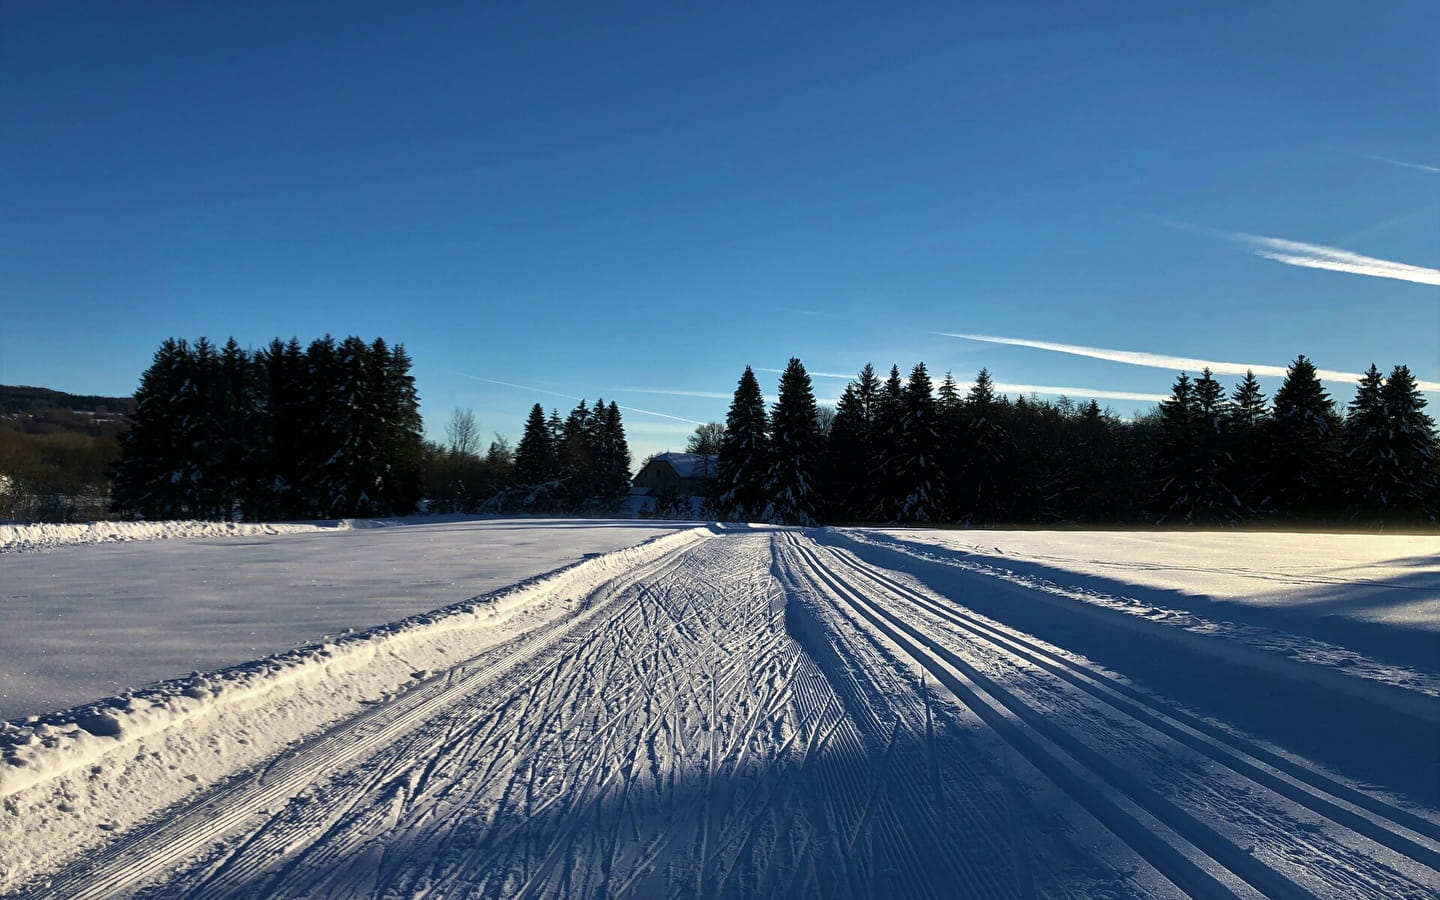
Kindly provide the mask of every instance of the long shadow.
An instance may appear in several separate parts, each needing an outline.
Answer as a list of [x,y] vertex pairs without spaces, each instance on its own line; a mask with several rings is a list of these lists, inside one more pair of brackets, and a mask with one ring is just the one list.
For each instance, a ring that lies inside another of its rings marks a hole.
[[[1440,807],[1440,730],[1432,724],[1370,704],[1359,698],[1241,667],[1186,642],[1138,639],[1135,630],[1098,626],[1092,610],[1035,600],[1026,588],[883,546],[846,540],[840,535],[820,534],[818,540],[845,547],[869,564],[908,573],[939,595],[963,607],[1085,657],[1199,713],[1231,724],[1362,782],[1395,793],[1431,808]],[[1134,586],[998,559],[1012,570],[1109,593],[1135,594]],[[1189,596],[1166,605],[1153,589],[1144,595],[1155,604],[1195,609]]]
[[[1382,662],[1440,673],[1440,622],[1433,630],[1356,617],[1355,613],[1383,614],[1440,597],[1440,576],[1433,571],[1409,573],[1379,580],[1371,579],[1340,583],[1320,582],[1300,585],[1269,595],[1277,597],[1282,593],[1287,599],[1264,605],[1236,602],[1094,575],[1000,555],[990,555],[924,543],[914,543],[877,533],[868,536],[898,549],[912,548],[931,557],[987,566],[1026,578],[1092,593],[1136,600],[1154,607],[1194,613],[1206,619],[1270,629],[1335,644]],[[830,542],[843,541],[846,547],[857,552],[867,544],[846,540],[842,534],[824,533],[819,538]],[[1292,595],[1303,592],[1305,599],[1296,601]],[[921,559],[907,553],[905,559]]]

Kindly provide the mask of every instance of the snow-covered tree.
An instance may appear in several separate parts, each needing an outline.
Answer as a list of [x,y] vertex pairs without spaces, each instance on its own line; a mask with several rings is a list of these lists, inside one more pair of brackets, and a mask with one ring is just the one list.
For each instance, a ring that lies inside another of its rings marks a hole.
[[780,379],[778,397],[770,419],[770,465],[763,484],[767,504],[761,518],[771,522],[806,525],[814,524],[820,501],[817,489],[817,479],[821,469],[822,440],[819,427],[817,406],[809,376],[798,358],[791,358]]

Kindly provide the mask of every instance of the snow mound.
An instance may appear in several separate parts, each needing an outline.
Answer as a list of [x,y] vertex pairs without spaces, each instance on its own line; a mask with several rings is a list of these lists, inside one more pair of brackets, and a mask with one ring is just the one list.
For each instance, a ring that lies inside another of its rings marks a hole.
[[159,539],[287,534],[338,530],[353,527],[349,522],[317,524],[282,524],[192,521],[163,521],[159,522],[98,522],[67,524],[43,523],[16,525],[0,525],[0,553],[46,550],[66,545],[112,543]]
[[693,528],[652,539],[636,546],[591,557],[578,563],[460,603],[364,631],[210,673],[198,673],[61,712],[0,723],[0,893],[91,848],[203,788],[257,764],[369,706],[385,702],[496,645],[569,613],[599,586],[630,569],[699,540],[709,529]]

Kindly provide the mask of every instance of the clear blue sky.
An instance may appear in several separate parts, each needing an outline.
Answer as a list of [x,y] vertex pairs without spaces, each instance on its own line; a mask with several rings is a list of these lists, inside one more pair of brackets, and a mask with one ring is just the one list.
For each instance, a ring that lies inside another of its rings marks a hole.
[[[778,370],[795,354],[815,373],[852,374],[867,361],[971,378],[982,365],[1002,384],[1058,388],[1129,413],[1168,391],[1177,370],[1162,357],[1284,367],[1299,352],[1340,375],[1407,362],[1422,380],[1440,378],[1440,2],[1313,2],[791,3],[96,3],[8,0],[0,20],[0,380],[86,393],[129,394],[163,338],[204,336],[258,347],[273,337],[378,336],[407,345],[432,436],[455,407],[473,408],[483,429],[517,435],[532,402],[562,409],[596,396],[678,418],[625,414],[635,455],[681,446],[694,421],[722,419],[742,366]],[[1062,351],[1069,346],[1142,352],[1144,365]],[[961,333],[1062,345],[1060,350],[948,336]],[[820,398],[837,397],[844,380],[816,377]],[[1353,386],[1336,380],[1330,392],[1347,403]]]

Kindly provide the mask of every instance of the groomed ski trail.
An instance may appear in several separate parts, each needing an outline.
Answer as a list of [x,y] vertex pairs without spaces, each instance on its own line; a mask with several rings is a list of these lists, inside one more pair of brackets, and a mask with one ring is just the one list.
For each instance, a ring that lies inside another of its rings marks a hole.
[[1440,826],[1423,812],[1407,809],[1188,712],[1069,653],[966,610],[964,603],[794,529],[728,529],[639,564],[589,592],[569,615],[447,671],[173,810],[17,896],[182,898],[733,897],[1430,897],[1440,880]]

